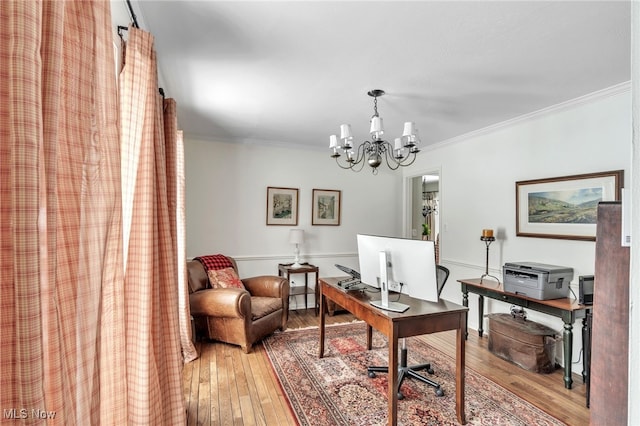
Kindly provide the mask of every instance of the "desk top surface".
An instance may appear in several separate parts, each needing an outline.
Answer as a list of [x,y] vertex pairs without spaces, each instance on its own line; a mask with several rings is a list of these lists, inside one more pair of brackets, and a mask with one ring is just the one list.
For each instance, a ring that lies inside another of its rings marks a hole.
[[529,297],[524,295],[512,293],[504,291],[503,284],[490,279],[470,278],[472,279],[460,279],[457,281],[470,287],[480,289],[500,295],[524,300],[549,306],[568,311],[574,311],[591,309],[593,306],[579,304],[576,299],[566,298],[541,300]]
[[332,293],[340,298],[349,299],[366,307],[373,311],[378,311],[393,319],[397,319],[410,318],[418,316],[445,314],[468,311],[468,308],[458,304],[441,299],[437,302],[431,302],[413,298],[405,294],[401,294],[393,292],[389,292],[389,300],[402,303],[409,305],[409,309],[401,313],[383,310],[373,306],[368,302],[380,299],[380,289],[364,284],[364,290],[345,290],[338,285],[338,281],[349,277],[326,277],[320,279],[320,282],[332,289]]

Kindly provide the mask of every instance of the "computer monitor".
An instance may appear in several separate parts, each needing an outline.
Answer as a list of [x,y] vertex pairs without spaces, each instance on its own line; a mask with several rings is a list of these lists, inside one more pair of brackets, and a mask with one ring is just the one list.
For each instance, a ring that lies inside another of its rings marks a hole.
[[[392,237],[357,234],[359,265],[362,282],[381,289],[381,298],[380,303],[384,305],[385,299],[388,300],[388,289],[399,289],[402,282],[402,291],[415,298],[434,302],[438,302],[438,293],[435,260],[435,250],[433,241],[426,241]],[[387,281],[386,285],[382,286],[383,278],[386,271]],[[380,266],[386,258],[386,267]],[[381,258],[381,252],[386,254]]]

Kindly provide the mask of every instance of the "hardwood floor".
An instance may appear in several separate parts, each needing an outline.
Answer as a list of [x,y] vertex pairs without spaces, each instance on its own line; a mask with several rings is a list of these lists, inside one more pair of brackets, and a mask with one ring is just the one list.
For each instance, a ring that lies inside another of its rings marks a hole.
[[[296,421],[290,413],[287,402],[265,356],[262,344],[255,345],[251,353],[245,355],[239,347],[221,343],[205,341],[195,344],[201,357],[185,366],[183,373],[183,386],[189,425],[295,425]],[[563,370],[559,369],[548,375],[532,373],[500,359],[487,350],[487,337],[480,339],[476,331],[471,329],[466,347],[466,366],[476,371],[545,411],[568,425],[589,425],[589,410],[585,404],[586,387],[580,375],[574,375],[573,390],[565,389],[563,383]],[[316,326],[318,321],[313,309],[290,312],[289,329]],[[444,332],[427,336],[428,342],[455,357],[455,332]],[[327,317],[327,324],[353,321],[353,317],[346,313],[337,313],[331,317]]]

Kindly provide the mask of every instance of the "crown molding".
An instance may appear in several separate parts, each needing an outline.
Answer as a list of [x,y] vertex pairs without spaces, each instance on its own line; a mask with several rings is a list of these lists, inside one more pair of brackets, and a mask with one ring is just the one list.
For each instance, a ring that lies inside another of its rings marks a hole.
[[552,114],[576,108],[580,106],[631,91],[631,81],[628,81],[594,92],[557,104],[501,122],[476,130],[433,144],[428,145],[421,150],[425,151],[432,150],[485,135],[519,124]]

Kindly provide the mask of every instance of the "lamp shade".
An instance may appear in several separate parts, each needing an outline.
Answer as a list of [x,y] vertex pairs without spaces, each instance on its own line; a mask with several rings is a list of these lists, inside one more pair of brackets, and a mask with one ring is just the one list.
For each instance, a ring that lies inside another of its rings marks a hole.
[[351,127],[349,124],[342,124],[340,127],[340,139],[344,140],[352,138],[352,134]]
[[292,244],[302,244],[304,241],[304,231],[301,229],[291,229],[290,232],[289,238],[289,242]]
[[335,134],[330,136],[330,148],[336,148],[338,145],[337,134],[336,136]]
[[416,134],[415,123],[413,122],[406,122],[404,123],[403,136],[411,136]]
[[381,135],[384,133],[382,117],[381,119],[379,116],[373,116],[371,120],[370,133],[373,134]]

